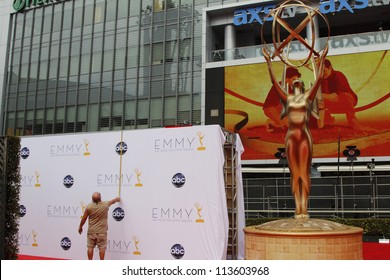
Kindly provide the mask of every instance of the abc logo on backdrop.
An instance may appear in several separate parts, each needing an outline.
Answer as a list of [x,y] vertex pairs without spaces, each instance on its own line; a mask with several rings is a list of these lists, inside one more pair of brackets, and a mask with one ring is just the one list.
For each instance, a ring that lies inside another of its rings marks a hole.
[[65,176],[63,180],[63,184],[66,188],[70,188],[72,187],[74,183],[74,178],[70,175],[66,175],[68,176]]
[[20,152],[20,157],[21,155],[22,159],[26,159],[28,158],[30,154],[30,150],[26,147],[23,147]]
[[61,244],[62,249],[66,251],[70,249],[71,247],[71,241],[68,237],[64,237],[61,241],[60,246]]
[[185,176],[181,173],[176,173],[172,178],[171,180],[173,185],[177,188],[180,188],[185,184],[186,180]]
[[26,215],[27,211],[26,207],[24,205],[20,205],[19,208],[20,217],[24,217]]
[[122,152],[122,156],[123,155],[127,152],[128,148],[127,144],[124,142],[120,142],[116,145],[115,150],[115,151],[119,156]]
[[171,255],[176,259],[180,259],[184,256],[185,252],[184,247],[180,244],[176,244],[171,247]]
[[114,209],[112,214],[113,218],[117,221],[121,221],[125,217],[125,213],[123,209],[120,207],[118,207]]

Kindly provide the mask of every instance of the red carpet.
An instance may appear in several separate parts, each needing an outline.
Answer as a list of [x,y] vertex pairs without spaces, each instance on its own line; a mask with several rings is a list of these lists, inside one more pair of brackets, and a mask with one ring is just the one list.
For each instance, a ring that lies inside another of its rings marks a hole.
[[56,258],[44,257],[37,256],[23,255],[18,255],[18,260],[65,260],[63,259]]
[[[373,242],[363,242],[363,260],[390,260],[390,244],[385,244]],[[18,259],[21,260],[59,260],[56,258],[42,257],[25,255],[19,255]]]
[[363,242],[363,259],[366,260],[390,260],[390,244],[386,244],[373,242]]

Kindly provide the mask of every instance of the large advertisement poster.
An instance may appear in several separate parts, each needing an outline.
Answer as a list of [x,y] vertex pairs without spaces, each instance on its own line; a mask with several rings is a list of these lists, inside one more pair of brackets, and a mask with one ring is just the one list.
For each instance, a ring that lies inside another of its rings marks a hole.
[[[329,56],[325,71],[328,78],[323,80],[321,93],[325,108],[321,124],[312,116],[309,125],[314,142],[313,153],[313,158],[338,158],[339,142],[342,150],[348,145],[355,145],[360,151],[362,157],[383,157],[389,155],[390,131],[390,74],[390,55],[388,51],[376,51],[363,53]],[[267,160],[274,159],[279,147],[283,149],[286,130],[287,120],[279,118],[283,107],[279,102],[279,98],[272,97],[271,83],[266,63],[225,67],[225,127],[229,130],[238,132],[245,148],[242,160]],[[294,69],[287,70],[287,76],[300,76],[308,88],[313,78],[313,73],[309,67],[300,67],[296,73]],[[277,77],[282,77],[285,65],[279,62],[273,65]],[[332,102],[335,95],[339,102]]]

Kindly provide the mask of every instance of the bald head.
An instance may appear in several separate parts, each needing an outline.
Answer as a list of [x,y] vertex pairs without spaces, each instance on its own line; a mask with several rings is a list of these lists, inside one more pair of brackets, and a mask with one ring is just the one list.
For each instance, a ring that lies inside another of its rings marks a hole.
[[95,203],[97,203],[101,201],[101,194],[98,192],[94,192],[92,196],[92,201]]

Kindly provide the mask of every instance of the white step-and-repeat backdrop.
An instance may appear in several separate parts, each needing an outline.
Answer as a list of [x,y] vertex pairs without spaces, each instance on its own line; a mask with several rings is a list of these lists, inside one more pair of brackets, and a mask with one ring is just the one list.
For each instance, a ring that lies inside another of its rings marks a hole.
[[[219,126],[195,126],[190,127],[106,132],[64,135],[24,137],[21,143],[21,215],[19,236],[20,254],[27,255],[69,259],[86,259],[86,242],[87,222],[80,236],[77,230],[86,205],[90,202],[92,193],[96,191],[100,192],[103,200],[110,200],[120,195],[122,201],[111,206],[109,213],[109,226],[106,259],[226,259],[228,232],[228,221],[223,172],[224,158],[223,146],[226,140]],[[243,237],[240,232],[240,255],[243,255]],[[241,205],[240,224],[243,225],[243,206]],[[96,250],[93,258],[99,258]]]

